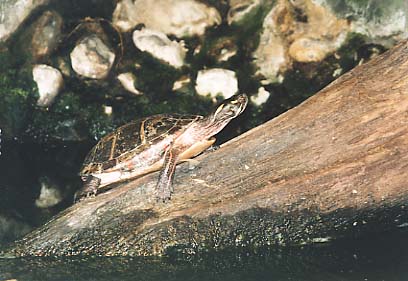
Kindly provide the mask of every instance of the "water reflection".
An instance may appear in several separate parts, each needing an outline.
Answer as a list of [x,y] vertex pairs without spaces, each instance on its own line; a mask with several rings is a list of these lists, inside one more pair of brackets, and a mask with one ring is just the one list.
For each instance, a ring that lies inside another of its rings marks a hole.
[[408,244],[406,240],[406,231],[401,231],[396,233],[382,234],[369,239],[345,240],[332,243],[298,248],[274,249],[266,249],[249,252],[242,250],[230,250],[198,256],[191,258],[166,258],[80,257],[58,259],[50,258],[8,259],[0,259],[0,280],[16,279],[21,280],[65,280],[126,280],[220,280],[224,281],[231,280],[237,281],[250,280],[365,280],[377,281],[384,280],[408,280]]

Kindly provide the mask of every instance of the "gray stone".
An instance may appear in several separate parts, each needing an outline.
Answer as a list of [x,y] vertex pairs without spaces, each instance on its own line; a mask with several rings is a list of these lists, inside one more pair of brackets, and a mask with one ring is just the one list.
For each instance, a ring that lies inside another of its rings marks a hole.
[[53,11],[45,11],[36,21],[33,25],[33,31],[31,43],[31,50],[32,56],[36,59],[38,59],[48,55],[54,50],[59,42],[61,36],[61,32],[63,21],[61,16],[57,12]]

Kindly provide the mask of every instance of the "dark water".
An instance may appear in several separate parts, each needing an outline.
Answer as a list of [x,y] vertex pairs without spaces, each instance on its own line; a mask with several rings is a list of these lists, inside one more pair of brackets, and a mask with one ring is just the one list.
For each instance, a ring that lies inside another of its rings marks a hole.
[[407,231],[403,230],[398,232],[378,235],[374,237],[356,240],[344,240],[331,243],[298,248],[266,249],[248,252],[242,249],[229,250],[187,258],[154,258],[82,257],[58,259],[54,258],[0,259],[0,280],[59,280],[63,281],[74,280],[213,280],[227,281],[260,280],[362,280],[379,281],[408,280],[408,242]]

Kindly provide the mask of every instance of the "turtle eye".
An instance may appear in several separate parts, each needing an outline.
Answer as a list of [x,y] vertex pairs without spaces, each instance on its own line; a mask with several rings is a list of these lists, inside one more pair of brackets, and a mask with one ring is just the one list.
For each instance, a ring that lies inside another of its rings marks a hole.
[[229,105],[227,109],[226,107],[227,110],[225,110],[225,115],[230,118],[232,118],[236,116],[237,111],[237,107],[232,105]]

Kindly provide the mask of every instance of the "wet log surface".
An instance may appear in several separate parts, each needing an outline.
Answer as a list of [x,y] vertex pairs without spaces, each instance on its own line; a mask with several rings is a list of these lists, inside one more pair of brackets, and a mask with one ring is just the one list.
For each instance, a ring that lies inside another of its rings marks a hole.
[[194,253],[198,251],[236,246],[252,246],[319,242],[346,236],[356,236],[403,226],[408,222],[407,207],[408,195],[408,45],[405,41],[393,49],[344,75],[301,105],[223,145],[219,150],[198,157],[199,164],[192,170],[186,169],[186,163],[178,166],[175,179],[175,193],[170,203],[155,203],[154,188],[158,174],[154,173],[124,184],[94,198],[78,203],[64,211],[45,225],[11,246],[5,253],[12,256],[49,255],[53,256],[85,254],[98,255],[161,255],[175,252]]

